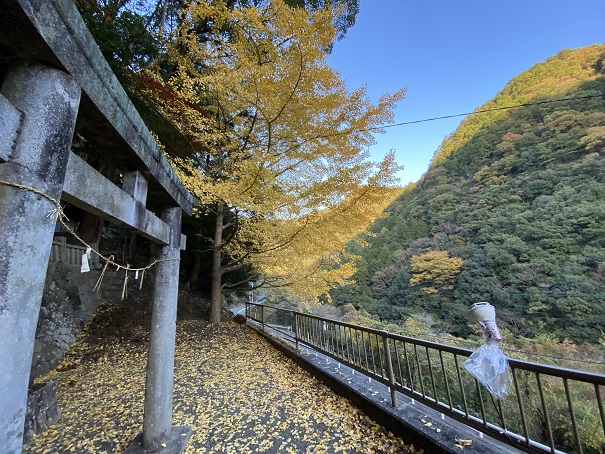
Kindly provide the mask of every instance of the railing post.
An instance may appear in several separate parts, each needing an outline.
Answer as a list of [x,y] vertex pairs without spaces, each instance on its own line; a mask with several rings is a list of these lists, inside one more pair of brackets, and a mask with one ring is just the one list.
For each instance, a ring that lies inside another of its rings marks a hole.
[[265,332],[264,314],[264,306],[262,305],[260,306],[261,310],[261,319],[262,331]]
[[389,341],[388,334],[386,331],[382,331],[381,333],[383,340],[384,347],[385,353],[385,357],[387,368],[391,398],[392,407],[397,407],[398,403],[396,393],[396,384],[394,375]]
[[299,350],[299,337],[298,332],[299,334],[298,323],[298,316],[297,312],[294,312],[294,327],[295,341],[297,353]]

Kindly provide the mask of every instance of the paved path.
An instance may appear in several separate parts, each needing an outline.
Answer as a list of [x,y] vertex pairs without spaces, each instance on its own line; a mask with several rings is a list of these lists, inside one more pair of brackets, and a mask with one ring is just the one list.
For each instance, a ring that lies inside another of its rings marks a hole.
[[[479,453],[486,454],[521,454],[522,451],[488,436],[423,404],[397,391],[398,406],[394,409],[391,404],[390,389],[385,385],[307,346],[301,344],[299,357],[305,361],[345,386],[355,391],[383,409],[387,413],[400,420],[413,429],[429,435],[437,445],[448,451],[461,452],[460,448],[456,447],[456,439],[472,440],[472,445],[464,447],[463,452],[467,454]],[[283,339],[291,349],[293,340],[292,333],[279,331],[265,324],[265,331],[271,335]],[[250,321],[260,333],[260,325]]]
[[[211,327],[200,321],[186,320],[178,323],[175,361],[174,410],[174,425],[190,425],[194,432],[186,449],[187,453],[369,453],[410,453],[403,440],[392,435],[370,419],[348,401],[340,397],[273,347],[247,327],[230,322]],[[133,327],[123,330],[99,352],[94,340],[99,332],[84,332],[60,368],[45,377],[57,381],[62,417],[58,424],[36,437],[33,445],[24,448],[24,453],[122,453],[141,429],[142,424],[146,355],[146,329]]]

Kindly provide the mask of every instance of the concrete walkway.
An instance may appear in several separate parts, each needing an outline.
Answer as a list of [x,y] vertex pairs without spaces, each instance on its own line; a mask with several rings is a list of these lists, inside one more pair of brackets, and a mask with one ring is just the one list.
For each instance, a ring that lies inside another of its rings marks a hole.
[[[291,361],[248,327],[229,322],[212,327],[195,319],[178,322],[175,364],[174,424],[192,426],[193,432],[186,453],[413,453],[405,441],[393,435],[366,416],[363,412]],[[85,330],[62,364],[44,379],[57,381],[62,418],[54,427],[35,437],[34,444],[24,448],[24,453],[122,453],[142,428],[144,375],[147,329],[134,325],[120,331],[111,342],[98,346],[99,331]]]
[[[388,387],[302,344],[298,353],[291,341],[291,333],[284,333],[265,325],[264,332],[259,324],[249,321],[249,325],[261,335],[266,336],[274,345],[296,361],[304,368],[320,378],[341,395],[348,397],[367,414],[416,446],[423,448],[425,452],[439,452],[475,454],[521,454],[522,451],[486,435],[457,421],[398,392],[397,391],[398,407],[392,408],[390,392]],[[456,440],[465,440],[468,445],[462,445]]]

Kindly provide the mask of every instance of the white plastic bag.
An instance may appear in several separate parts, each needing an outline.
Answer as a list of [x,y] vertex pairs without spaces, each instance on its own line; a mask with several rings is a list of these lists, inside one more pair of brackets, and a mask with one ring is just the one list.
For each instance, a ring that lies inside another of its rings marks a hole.
[[496,399],[503,399],[507,397],[509,387],[511,383],[510,371],[507,358],[499,347],[498,342],[488,342],[479,347],[469,358],[464,364],[465,368],[483,384]]

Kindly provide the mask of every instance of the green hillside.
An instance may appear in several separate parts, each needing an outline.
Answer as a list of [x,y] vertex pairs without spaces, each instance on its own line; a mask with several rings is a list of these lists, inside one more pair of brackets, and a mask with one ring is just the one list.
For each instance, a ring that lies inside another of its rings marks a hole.
[[526,104],[532,104],[513,109],[503,109],[471,115],[440,146],[427,173],[388,208],[388,215],[376,223],[365,240],[367,246],[350,245],[349,250],[361,256],[355,284],[333,290],[332,299],[336,305],[352,304],[385,321],[398,321],[413,313],[420,313],[431,321],[434,329],[461,335],[468,335],[467,306],[478,301],[489,301],[497,307],[499,320],[515,334],[531,336],[541,332],[549,332],[560,338],[597,342],[605,330],[605,46],[594,45],[585,48],[563,51],[514,78],[504,89],[477,111]]

